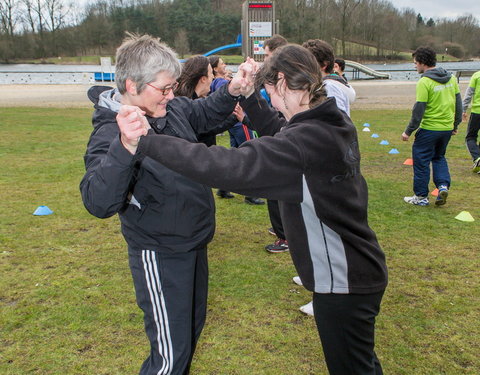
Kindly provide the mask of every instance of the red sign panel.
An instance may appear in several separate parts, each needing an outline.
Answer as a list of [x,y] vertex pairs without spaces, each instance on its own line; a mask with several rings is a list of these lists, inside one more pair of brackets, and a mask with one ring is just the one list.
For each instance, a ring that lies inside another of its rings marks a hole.
[[252,3],[254,4],[249,4],[249,8],[272,8],[272,4],[264,3]]

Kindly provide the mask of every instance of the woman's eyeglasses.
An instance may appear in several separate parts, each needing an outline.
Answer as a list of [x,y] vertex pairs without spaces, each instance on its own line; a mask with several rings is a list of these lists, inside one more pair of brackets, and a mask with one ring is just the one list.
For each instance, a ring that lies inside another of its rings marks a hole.
[[147,83],[145,84],[153,88],[158,91],[163,95],[165,96],[169,94],[172,90],[174,91],[178,86],[178,82],[175,82],[174,84],[161,88],[159,88],[149,83]]

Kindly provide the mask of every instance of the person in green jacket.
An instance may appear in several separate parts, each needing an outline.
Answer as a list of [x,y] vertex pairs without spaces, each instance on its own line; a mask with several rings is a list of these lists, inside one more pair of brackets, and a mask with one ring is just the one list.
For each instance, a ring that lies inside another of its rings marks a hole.
[[473,160],[473,172],[480,174],[480,142],[478,142],[478,136],[480,128],[480,71],[478,71],[472,75],[469,85],[466,91],[463,103],[463,120],[466,121],[467,117],[466,110],[471,102],[471,112],[466,135],[466,144],[471,156]]
[[412,54],[417,72],[423,75],[416,85],[416,102],[413,108],[410,122],[402,135],[403,141],[407,141],[412,133],[417,130],[412,148],[414,179],[413,184],[414,196],[403,197],[405,202],[413,205],[424,206],[429,204],[428,198],[430,174],[430,164],[432,165],[434,182],[439,191],[435,204],[440,205],[445,204],[449,191],[451,180],[447,161],[445,157],[447,147],[451,137],[457,133],[457,128],[462,119],[462,105],[460,93],[457,81],[451,74],[441,67],[436,67],[436,54],[434,50],[428,47],[420,47]]

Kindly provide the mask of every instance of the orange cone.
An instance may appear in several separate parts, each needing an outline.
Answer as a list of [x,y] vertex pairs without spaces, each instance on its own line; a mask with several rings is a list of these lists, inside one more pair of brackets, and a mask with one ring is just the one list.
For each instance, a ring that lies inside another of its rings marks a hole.
[[403,164],[404,165],[413,165],[413,159],[409,158],[405,160]]
[[438,189],[437,188],[433,190],[430,194],[433,196],[437,197],[438,195]]

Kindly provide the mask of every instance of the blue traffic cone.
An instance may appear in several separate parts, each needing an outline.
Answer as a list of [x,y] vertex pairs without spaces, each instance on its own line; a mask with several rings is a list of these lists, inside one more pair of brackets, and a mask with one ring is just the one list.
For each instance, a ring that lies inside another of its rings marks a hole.
[[40,206],[34,211],[33,215],[38,216],[43,216],[53,214],[53,211],[51,210],[46,206]]

